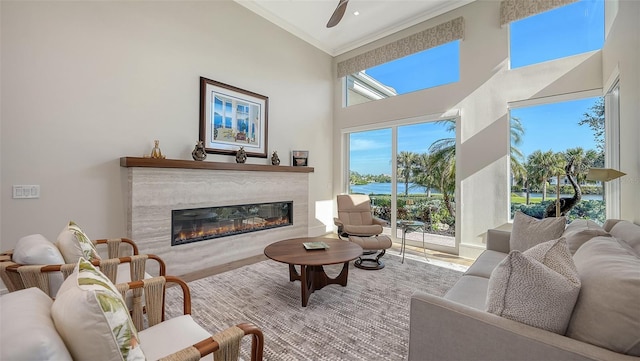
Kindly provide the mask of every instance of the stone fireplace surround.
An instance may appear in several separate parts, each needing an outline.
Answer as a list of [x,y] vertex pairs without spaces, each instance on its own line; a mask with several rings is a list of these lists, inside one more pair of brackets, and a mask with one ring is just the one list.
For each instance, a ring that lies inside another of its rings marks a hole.
[[[167,274],[182,276],[263,254],[264,248],[270,243],[289,238],[308,236],[308,194],[309,174],[314,169],[309,167],[295,167],[206,162],[126,157],[119,161],[127,170],[128,187],[126,196],[128,236],[138,244],[140,252],[154,254],[162,258],[167,266]],[[199,242],[171,246],[171,211],[175,209],[196,208],[251,203],[278,202],[293,200],[293,225],[289,226],[213,239]]]

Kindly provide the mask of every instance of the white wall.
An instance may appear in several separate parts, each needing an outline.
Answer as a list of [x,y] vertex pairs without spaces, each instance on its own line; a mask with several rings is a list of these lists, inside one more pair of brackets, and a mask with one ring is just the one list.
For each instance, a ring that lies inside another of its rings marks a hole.
[[612,7],[617,10],[603,49],[603,83],[607,82],[619,72],[620,82],[620,170],[628,174],[620,178],[621,190],[621,212],[622,218],[631,219],[640,224],[640,141],[640,83],[640,22],[640,2],[627,0],[613,2],[618,4]]
[[[331,57],[231,1],[183,2],[3,2],[1,6],[1,161],[1,250],[11,249],[20,237],[37,232],[53,240],[68,220],[75,220],[93,238],[126,236],[126,169],[119,166],[119,157],[149,155],[155,138],[160,140],[160,148],[169,159],[189,159],[199,135],[199,77],[202,76],[269,96],[269,154],[277,149],[284,166],[290,164],[290,149],[310,150],[310,165],[316,169],[310,176],[310,234],[323,234],[327,227],[316,219],[315,206],[332,199],[332,96]],[[13,184],[40,184],[40,199],[15,200],[10,197]],[[235,162],[232,156],[209,155],[207,161]],[[248,163],[268,164],[269,159],[249,158]]]
[[[499,27],[499,1],[478,1],[356,50],[336,57],[334,64],[345,59],[406,36],[461,16],[465,18],[465,38],[460,44],[460,82],[346,108],[341,107],[340,79],[334,79],[334,149],[340,149],[340,131],[345,128],[369,125],[382,125],[390,121],[444,113],[452,109],[459,109],[461,113],[458,138],[460,144],[457,150],[457,210],[456,235],[461,256],[475,257],[484,248],[483,237],[487,229],[503,225],[508,221],[509,213],[507,198],[509,193],[508,182],[509,138],[508,103],[557,96],[602,88],[602,51],[597,51],[512,70],[508,70],[508,27]],[[635,185],[623,189],[623,197],[636,198],[640,188],[636,181]],[[334,154],[334,174],[341,175],[343,154]],[[625,206],[621,213],[624,218],[633,218],[635,212]],[[333,187],[340,193],[343,182],[337,175]]]

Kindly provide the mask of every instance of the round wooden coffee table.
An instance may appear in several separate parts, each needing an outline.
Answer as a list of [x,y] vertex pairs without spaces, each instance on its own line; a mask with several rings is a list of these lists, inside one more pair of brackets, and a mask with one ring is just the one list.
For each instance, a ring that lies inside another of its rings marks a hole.
[[[348,270],[350,261],[362,255],[363,249],[358,245],[350,242],[337,239],[316,237],[287,239],[268,245],[263,252],[269,259],[288,264],[289,268],[290,281],[301,280],[301,290],[302,306],[306,307],[311,293],[322,288],[327,285],[332,284],[347,285]],[[325,272],[323,265],[344,263],[342,270],[336,278],[330,278]],[[308,250],[303,246],[304,242],[324,242],[329,248],[317,250]],[[300,266],[300,273],[296,271],[295,264]]]

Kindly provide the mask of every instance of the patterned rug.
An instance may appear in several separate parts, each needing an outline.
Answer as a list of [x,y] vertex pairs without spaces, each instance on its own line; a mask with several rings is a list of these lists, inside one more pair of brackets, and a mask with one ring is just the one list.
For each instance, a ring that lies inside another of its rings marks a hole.
[[[410,296],[418,290],[441,296],[462,276],[459,271],[408,258],[402,265],[399,256],[388,254],[383,258],[386,266],[383,270],[368,271],[355,268],[351,261],[347,286],[330,285],[312,294],[307,307],[301,307],[300,282],[289,282],[288,265],[268,260],[188,283],[192,297],[192,315],[197,322],[213,334],[219,332],[225,328],[243,322],[252,322],[262,329],[265,339],[264,360],[292,360],[406,360],[408,349]],[[167,317],[181,314],[182,304],[179,289],[174,287],[167,290]],[[244,338],[242,346],[242,358],[248,361],[250,349],[249,338]],[[334,277],[339,273],[341,266],[325,266],[328,276]]]

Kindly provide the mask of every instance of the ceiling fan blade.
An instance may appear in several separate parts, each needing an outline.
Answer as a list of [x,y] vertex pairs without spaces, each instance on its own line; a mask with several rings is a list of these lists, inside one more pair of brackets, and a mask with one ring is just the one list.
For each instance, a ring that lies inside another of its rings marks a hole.
[[344,15],[349,0],[340,0],[338,5],[328,22],[326,26],[328,28],[330,28],[338,24]]

